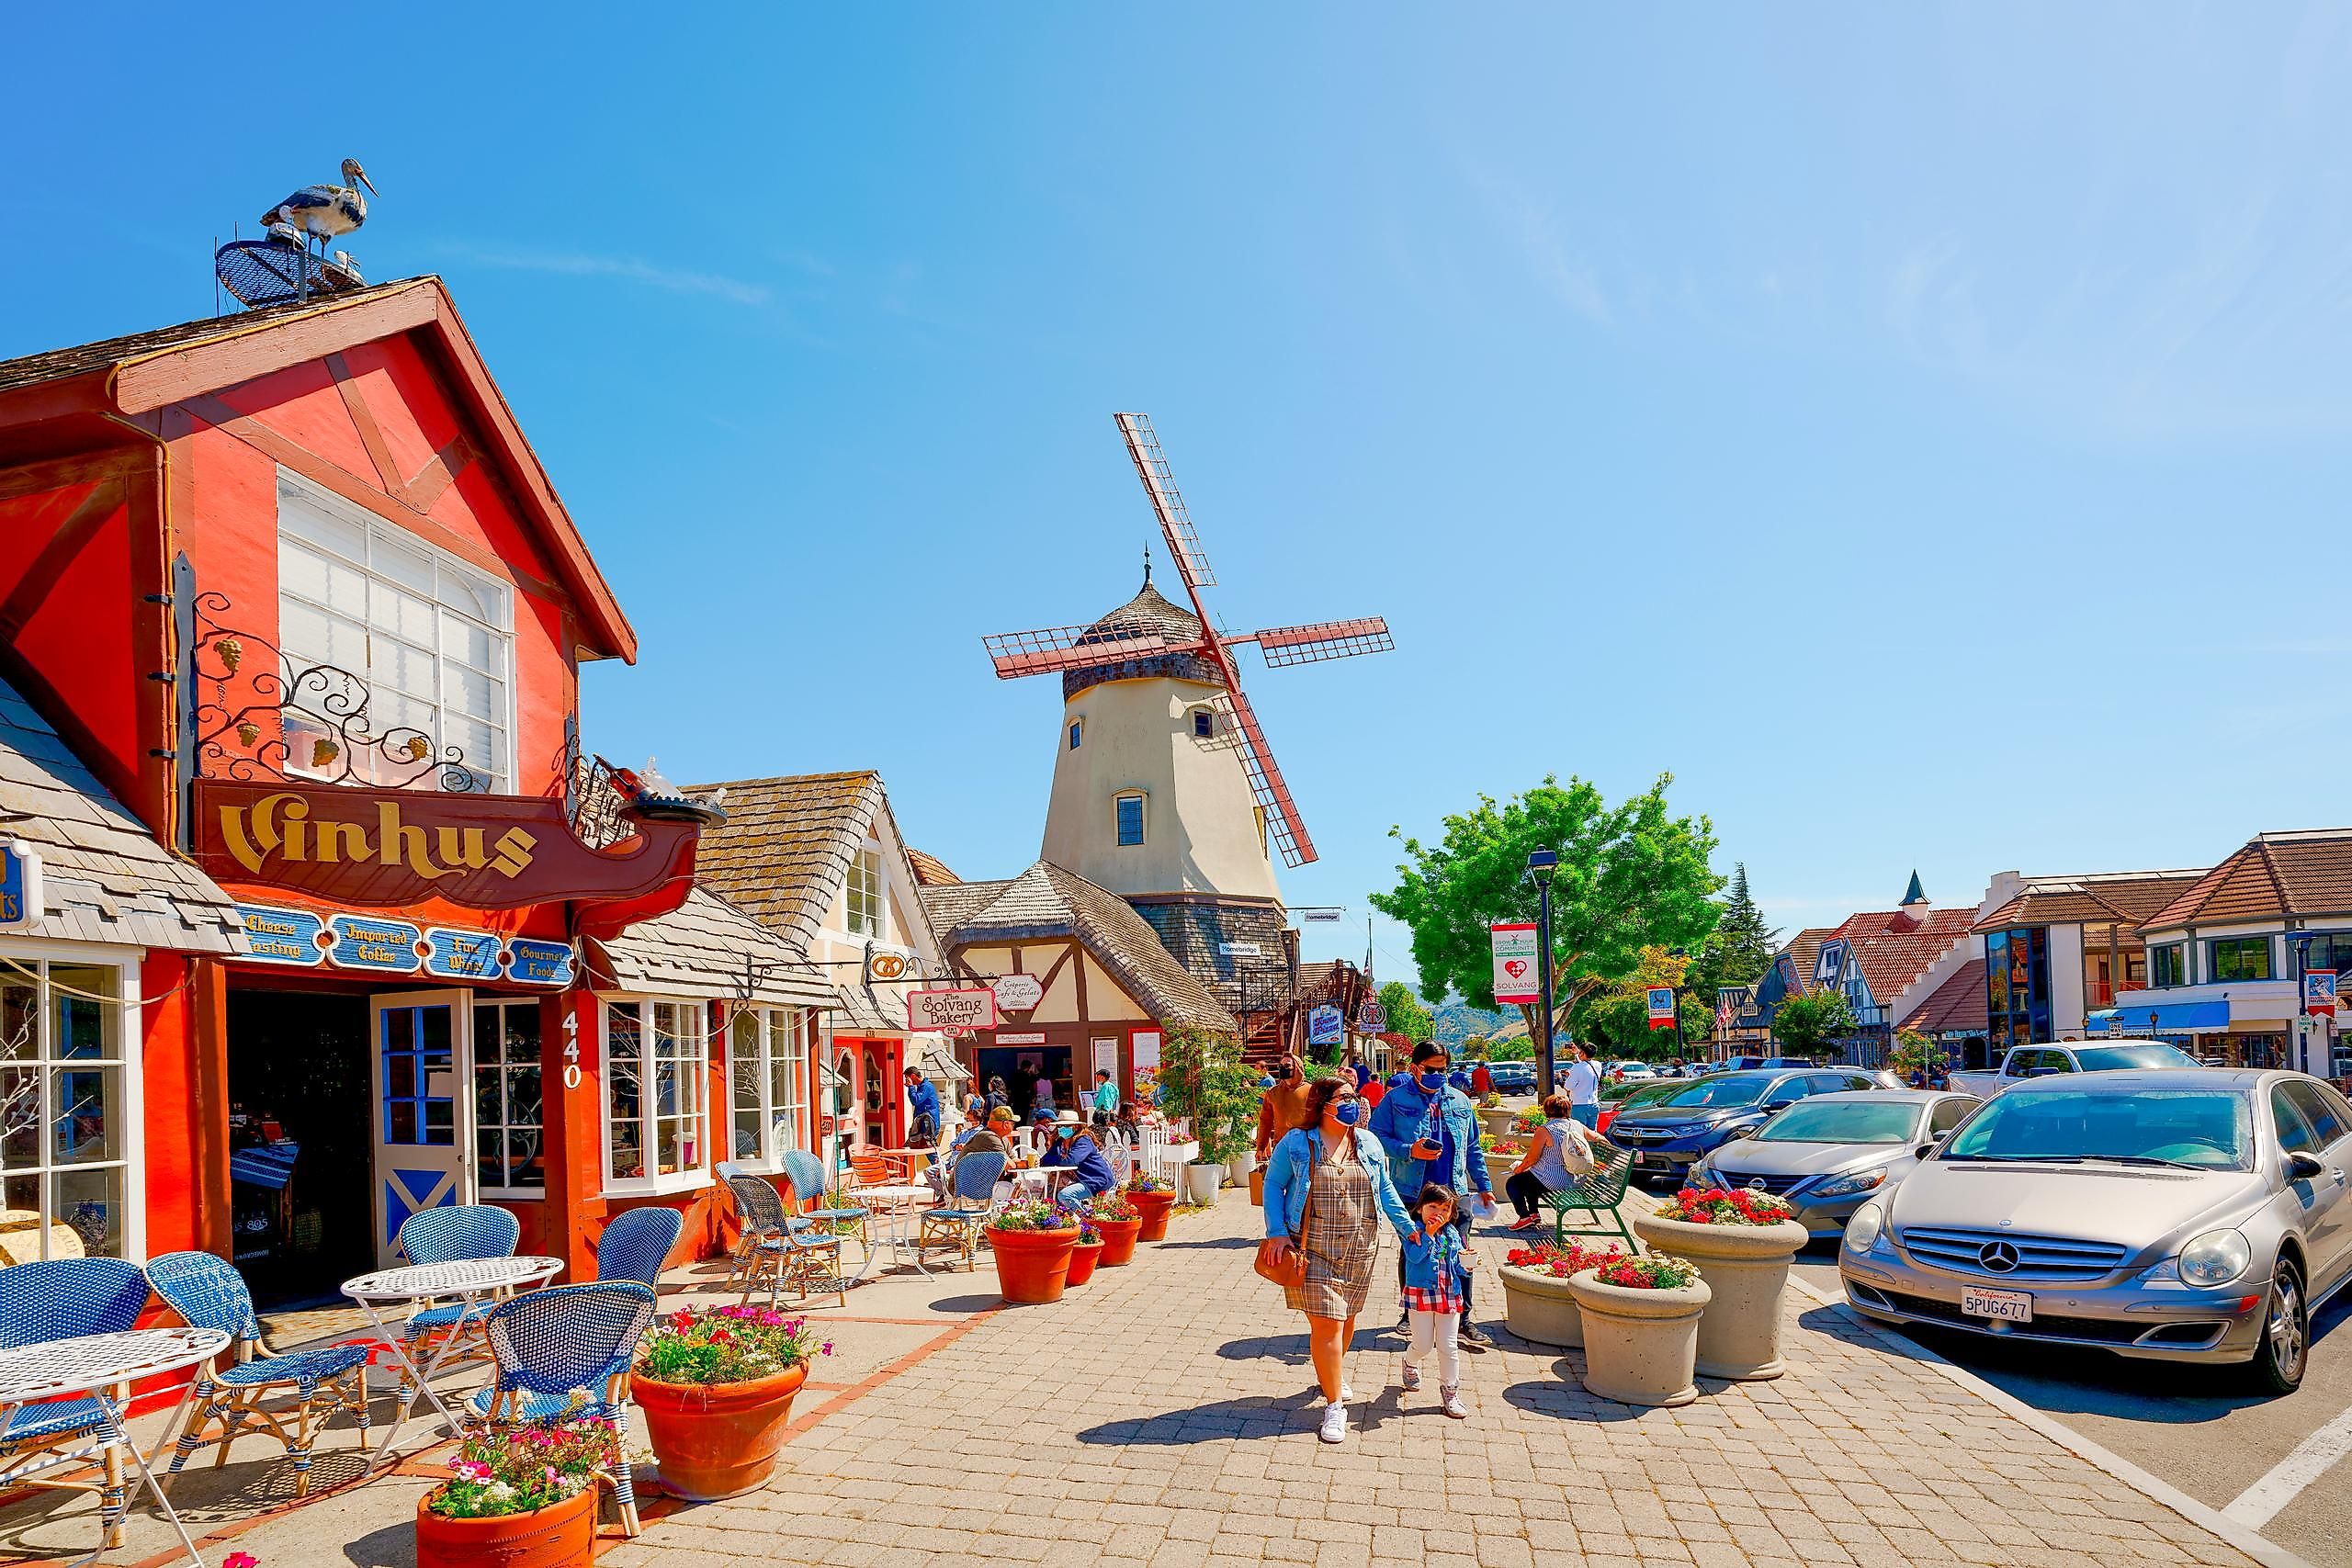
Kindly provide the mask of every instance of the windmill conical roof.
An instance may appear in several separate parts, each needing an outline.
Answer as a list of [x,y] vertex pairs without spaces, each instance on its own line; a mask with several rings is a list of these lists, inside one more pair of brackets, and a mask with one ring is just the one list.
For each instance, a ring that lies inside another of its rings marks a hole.
[[1153,632],[1171,639],[1196,639],[1202,635],[1201,623],[1196,615],[1168,600],[1148,578],[1134,598],[1101,616],[1088,626],[1089,634]]
[[[1204,636],[1200,618],[1163,596],[1148,576],[1141,589],[1131,600],[1091,621],[1075,645],[1081,648],[1098,638],[1108,641],[1148,633],[1182,646],[1196,643]],[[1204,656],[1188,651],[1147,656],[1113,658],[1102,665],[1064,671],[1063,683],[1066,701],[1086,688],[1106,681],[1158,676],[1215,683],[1220,679],[1216,664]]]

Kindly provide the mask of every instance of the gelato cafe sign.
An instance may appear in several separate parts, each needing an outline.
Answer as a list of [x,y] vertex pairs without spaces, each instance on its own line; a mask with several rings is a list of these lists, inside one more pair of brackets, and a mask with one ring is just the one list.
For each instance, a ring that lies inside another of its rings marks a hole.
[[202,869],[223,883],[289,889],[344,904],[387,908],[437,898],[468,908],[493,909],[566,900],[611,901],[639,897],[662,888],[699,830],[693,821],[631,819],[636,833],[604,849],[590,848],[572,833],[563,800],[554,798],[198,779],[192,784],[194,851]]

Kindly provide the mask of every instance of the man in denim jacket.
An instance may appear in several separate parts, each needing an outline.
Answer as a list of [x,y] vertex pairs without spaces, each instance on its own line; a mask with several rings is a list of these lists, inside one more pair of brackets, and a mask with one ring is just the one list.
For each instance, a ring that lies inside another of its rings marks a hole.
[[[1469,1099],[1448,1084],[1448,1055],[1443,1046],[1431,1040],[1414,1047],[1411,1073],[1400,1076],[1373,1111],[1368,1127],[1382,1145],[1400,1192],[1417,1192],[1424,1183],[1439,1183],[1458,1193],[1476,1192],[1491,1209],[1492,1192],[1475,1110]],[[1481,1350],[1491,1343],[1472,1323],[1466,1289],[1460,1335],[1461,1343]],[[1458,1207],[1454,1226],[1466,1248],[1471,1232],[1467,1203]],[[1435,1142],[1430,1141],[1434,1119]]]

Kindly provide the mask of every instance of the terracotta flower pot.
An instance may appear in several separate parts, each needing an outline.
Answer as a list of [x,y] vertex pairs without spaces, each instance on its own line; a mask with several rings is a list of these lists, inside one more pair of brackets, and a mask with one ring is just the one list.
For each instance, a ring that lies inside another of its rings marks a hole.
[[1104,1249],[1104,1242],[1097,1241],[1090,1244],[1082,1241],[1073,1247],[1067,1272],[1067,1284],[1070,1286],[1083,1285],[1091,1278],[1100,1261]]
[[1171,1191],[1138,1191],[1126,1194],[1141,1216],[1140,1241],[1155,1242],[1165,1239],[1170,1212],[1175,1202],[1176,1195]]
[[1585,1347],[1584,1387],[1600,1397],[1645,1406],[1676,1406],[1697,1398],[1693,1377],[1698,1333],[1711,1293],[1704,1279],[1679,1290],[1620,1287],[1600,1282],[1597,1269],[1572,1276],[1568,1283],[1580,1309]]
[[995,1259],[1001,1294],[1009,1303],[1037,1304],[1059,1301],[1067,1282],[1079,1229],[1074,1225],[1057,1231],[1015,1231],[989,1229],[986,1232]]
[[480,1518],[452,1518],[435,1514],[426,1506],[438,1489],[418,1501],[416,1522],[416,1562],[419,1568],[586,1568],[592,1560],[595,1538],[597,1487],[592,1484],[570,1499],[533,1512]]
[[1506,1325],[1512,1334],[1532,1343],[1578,1348],[1584,1344],[1580,1312],[1566,1279],[1548,1272],[1525,1269],[1506,1265],[1497,1269],[1505,1292]]
[[671,1383],[637,1374],[630,1381],[631,1396],[644,1415],[663,1489],[688,1501],[712,1501],[745,1494],[763,1485],[773,1472],[789,1420],[794,1398],[808,1376],[805,1361],[775,1376],[744,1382],[711,1384]]
[[1633,1216],[1631,1227],[1650,1250],[1688,1259],[1696,1265],[1713,1295],[1699,1328],[1695,1366],[1699,1375],[1733,1380],[1763,1380],[1780,1377],[1785,1369],[1781,1357],[1781,1302],[1792,1258],[1809,1240],[1805,1227],[1790,1219],[1770,1225],[1693,1224],[1652,1214]]
[[[1106,1268],[1128,1265],[1132,1260],[1139,1235],[1146,1222],[1139,1217],[1134,1220],[1121,1221],[1094,1220],[1094,1224],[1102,1239],[1098,1265]],[[1165,1217],[1163,1213],[1161,1223],[1164,1231]]]

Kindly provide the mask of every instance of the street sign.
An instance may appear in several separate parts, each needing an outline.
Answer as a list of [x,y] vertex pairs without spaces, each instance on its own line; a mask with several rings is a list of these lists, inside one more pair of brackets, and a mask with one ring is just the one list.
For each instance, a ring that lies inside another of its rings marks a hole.
[[989,988],[993,993],[998,1006],[1007,1010],[1023,1011],[1035,1008],[1042,998],[1044,992],[1042,981],[1036,976],[1026,974],[1012,974],[998,977],[991,981]]
[[984,987],[917,989],[907,994],[909,1031],[937,1031],[954,1028],[994,1028],[997,1022],[995,993]]
[[2303,1008],[2307,1014],[2316,1016],[2334,1016],[2337,1011],[2337,972],[2333,970],[2308,970],[2303,976]]
[[1307,1023],[1307,1039],[1310,1045],[1338,1044],[1341,1042],[1344,1031],[1342,1010],[1333,1004],[1320,1004],[1309,1010]]
[[23,930],[40,920],[43,908],[40,854],[18,841],[0,841],[0,929]]
[[1537,926],[1532,923],[1498,923],[1490,926],[1496,1002],[1501,1006],[1534,1004],[1540,1002]]
[[1355,1027],[1358,1033],[1377,1034],[1385,1031],[1386,1023],[1385,1010],[1378,1001],[1367,999],[1360,1004]]
[[1653,987],[1646,988],[1648,1025],[1651,1029],[1670,1028],[1675,1026],[1675,989],[1669,987]]

